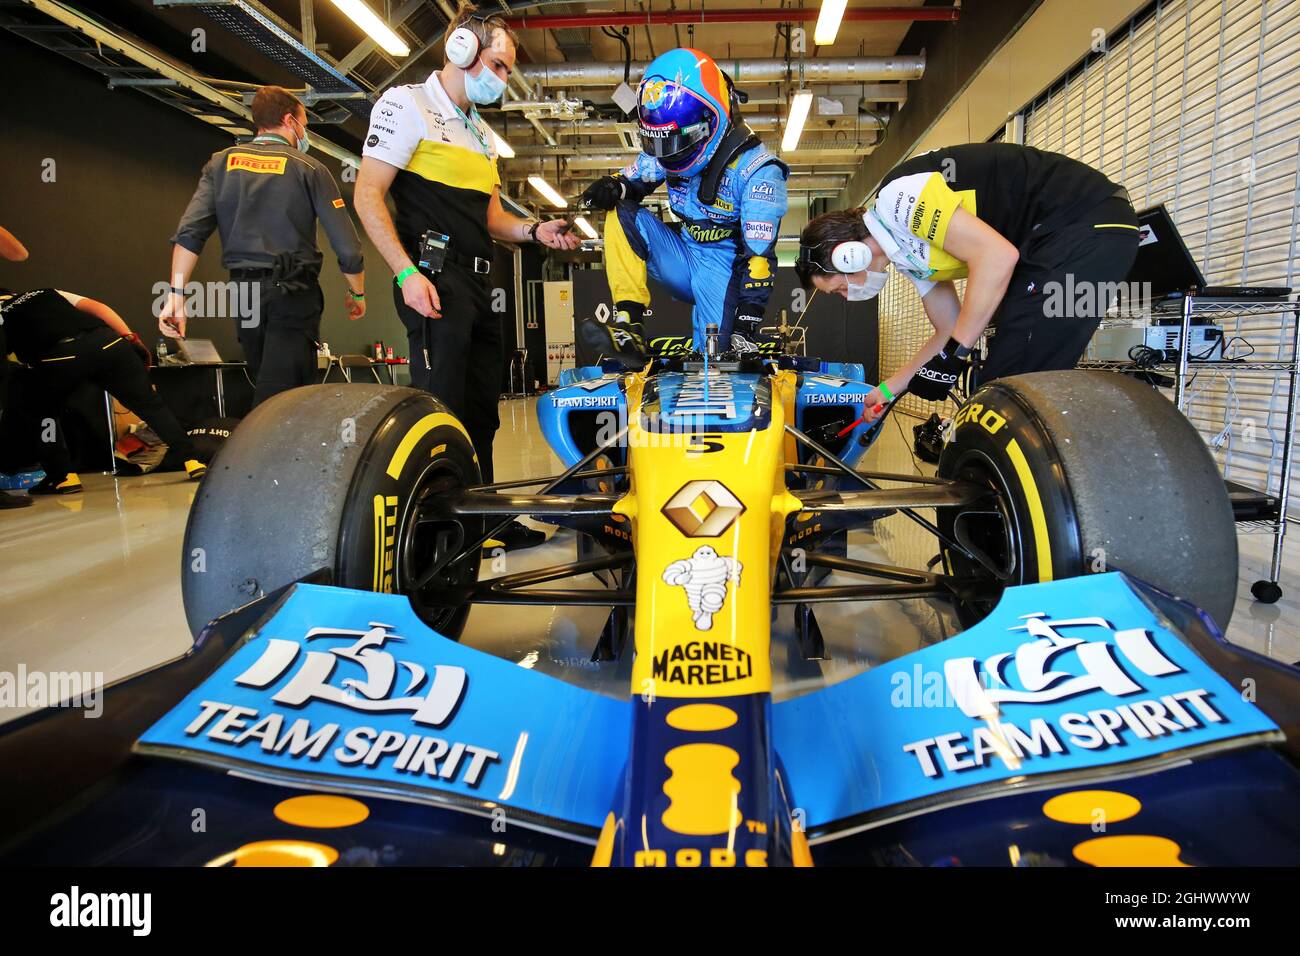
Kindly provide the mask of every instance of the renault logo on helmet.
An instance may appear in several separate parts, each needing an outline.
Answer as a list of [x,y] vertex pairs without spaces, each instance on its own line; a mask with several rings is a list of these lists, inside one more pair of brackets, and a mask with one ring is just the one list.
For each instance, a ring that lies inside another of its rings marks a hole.
[[686,537],[716,537],[727,531],[738,517],[745,511],[745,507],[735,495],[720,482],[713,480],[695,480],[687,483],[673,495],[663,507],[662,513]]

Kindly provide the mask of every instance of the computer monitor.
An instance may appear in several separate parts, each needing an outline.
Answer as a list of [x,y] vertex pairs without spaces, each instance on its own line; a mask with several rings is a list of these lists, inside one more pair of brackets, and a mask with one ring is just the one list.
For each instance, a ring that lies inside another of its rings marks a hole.
[[204,339],[180,339],[179,344],[179,350],[185,361],[191,364],[221,364],[223,360],[212,341]]

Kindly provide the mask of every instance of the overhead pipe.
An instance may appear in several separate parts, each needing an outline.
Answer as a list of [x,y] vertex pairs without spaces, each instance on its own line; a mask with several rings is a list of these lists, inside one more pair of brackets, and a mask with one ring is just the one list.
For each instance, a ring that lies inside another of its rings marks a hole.
[[[554,159],[564,159],[571,168],[580,169],[620,168],[629,164],[640,151],[633,149],[623,151],[587,152],[571,147],[552,148],[533,145],[514,146],[516,157],[501,160],[511,169],[531,168]],[[865,157],[874,149],[874,145],[860,144],[843,141],[825,141],[811,140],[806,143],[801,141],[800,148],[789,153],[778,153],[773,143],[768,145],[770,150],[785,160],[805,166],[809,160],[826,162],[828,157],[845,156]]]
[[[565,147],[553,149],[535,145],[515,146],[516,157],[500,160],[506,172],[511,174],[515,173],[554,170],[554,159],[566,160],[579,154],[579,150]],[[784,153],[781,158],[792,167],[815,167],[821,172],[829,174],[851,175],[858,169],[846,159],[828,163],[826,155],[815,152]],[[627,152],[602,154],[609,159],[619,161],[606,167],[603,163],[591,165],[591,169],[614,168],[626,165],[636,156],[636,150]],[[590,159],[593,154],[582,154]],[[869,151],[863,150],[862,156]]]
[[[507,16],[505,21],[514,30],[581,28],[604,26],[633,26],[714,24],[766,22],[783,23],[816,20],[821,8],[808,8],[679,9],[666,11],[610,12],[579,14],[548,14]],[[886,7],[846,9],[841,17],[845,21],[906,22],[933,21],[956,22],[960,17],[960,6],[939,7]]]
[[[920,79],[924,75],[925,55],[849,57],[820,57],[789,61],[782,59],[719,59],[718,63],[737,84],[784,82],[802,76],[804,83],[853,83]],[[525,64],[514,70],[530,83],[545,87],[566,86],[616,86],[624,81],[622,62],[554,62]],[[632,63],[630,81],[639,81],[647,64]]]
[[[840,190],[845,184],[847,175],[815,174],[793,174],[787,184],[787,191],[792,192],[822,189],[829,190]],[[574,183],[587,183],[599,178],[600,170],[585,171],[576,169],[567,174],[561,174],[558,179]]]
[[[558,136],[619,133],[625,130],[634,131],[636,126],[635,122],[609,119],[584,119],[578,120],[541,116],[542,121],[554,121],[562,124],[553,131]],[[834,128],[876,130],[881,129],[883,124],[877,115],[860,113],[844,115],[810,115],[805,124],[805,129],[823,129]],[[756,131],[774,130],[783,127],[785,116],[773,113],[741,114],[746,124]]]
[[[554,169],[554,160],[559,159],[569,170],[593,170],[598,171],[619,169],[629,164],[636,154],[632,153],[606,153],[566,155],[552,153],[545,155],[517,155],[513,158],[502,160],[508,173]],[[796,164],[805,165],[817,162],[815,157],[807,157]],[[832,165],[824,162],[819,165]]]

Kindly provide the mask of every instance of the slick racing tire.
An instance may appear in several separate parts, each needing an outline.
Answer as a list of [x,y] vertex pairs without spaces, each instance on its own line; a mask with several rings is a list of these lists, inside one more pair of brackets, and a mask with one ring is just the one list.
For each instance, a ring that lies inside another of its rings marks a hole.
[[[993,487],[997,503],[939,511],[938,528],[951,540],[976,547],[987,558],[985,567],[947,546],[940,547],[946,568],[956,576],[988,576],[987,563],[997,568],[995,579],[1003,587],[1118,569],[1194,603],[1226,630],[1236,598],[1238,562],[1233,514],[1221,474],[1200,436],[1175,406],[1152,387],[1113,373],[1072,370],[1034,373],[998,379],[981,388],[958,412],[939,464],[939,475]],[[990,611],[1002,587],[995,586],[962,616],[977,619]]]
[[460,552],[482,535],[482,519],[451,523],[416,521],[420,500],[479,483],[480,473],[471,443],[457,419],[430,394],[410,388],[344,383],[303,387],[282,393],[259,405],[228,438],[202,482],[189,515],[182,559],[182,593],[188,624],[195,635],[213,618],[325,567],[338,587],[406,594],[422,621],[454,640],[469,610],[465,600],[477,577],[480,554],[478,548],[417,591],[411,582],[439,556]]

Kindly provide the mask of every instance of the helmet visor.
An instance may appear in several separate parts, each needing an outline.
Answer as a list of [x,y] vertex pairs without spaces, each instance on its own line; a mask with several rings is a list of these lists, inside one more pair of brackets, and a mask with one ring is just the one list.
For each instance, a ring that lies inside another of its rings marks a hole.
[[707,140],[711,134],[710,124],[705,120],[679,128],[675,123],[662,126],[650,126],[643,123],[639,125],[639,139],[644,152],[658,160],[667,168],[672,168],[673,159],[684,161],[689,158],[695,147]]

